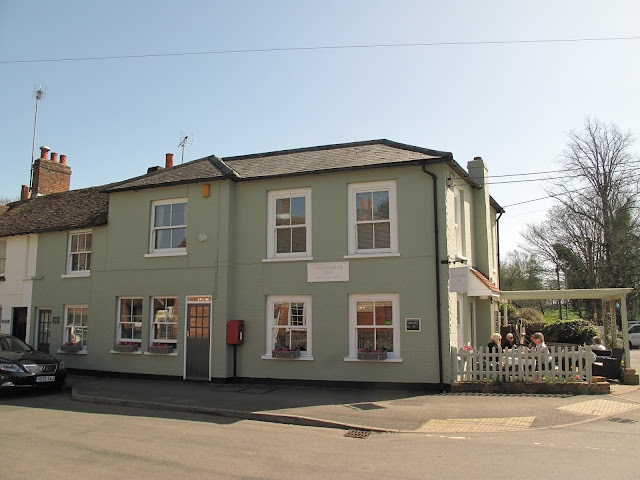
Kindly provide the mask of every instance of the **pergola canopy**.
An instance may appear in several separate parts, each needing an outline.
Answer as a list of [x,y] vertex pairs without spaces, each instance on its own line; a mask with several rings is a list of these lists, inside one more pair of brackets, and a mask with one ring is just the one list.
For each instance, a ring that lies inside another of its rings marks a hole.
[[562,299],[595,299],[608,300],[616,298],[621,298],[634,290],[631,288],[602,288],[600,289],[578,289],[556,290],[534,290],[512,291],[500,291],[500,297],[504,300],[521,300]]
[[[500,291],[500,297],[502,301],[527,300],[536,300],[573,299],[577,300],[582,299],[598,299],[604,302],[620,299],[620,311],[622,319],[622,332],[625,349],[625,364],[630,365],[630,358],[628,332],[628,324],[626,302],[626,296],[634,290],[631,288],[602,288],[600,289],[578,289],[556,290],[534,290],[512,291]],[[506,320],[506,314],[507,310],[505,305],[504,311]]]

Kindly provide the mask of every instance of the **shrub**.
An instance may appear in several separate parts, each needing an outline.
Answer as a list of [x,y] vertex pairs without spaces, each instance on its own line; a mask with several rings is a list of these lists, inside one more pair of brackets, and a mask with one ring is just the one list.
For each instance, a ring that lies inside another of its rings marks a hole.
[[[598,335],[598,331],[593,326],[590,322],[583,320],[568,320],[570,321],[555,322],[547,324],[541,330],[545,337],[546,342],[575,344],[579,345],[586,344],[590,345],[594,336]],[[528,334],[536,333],[528,329]]]

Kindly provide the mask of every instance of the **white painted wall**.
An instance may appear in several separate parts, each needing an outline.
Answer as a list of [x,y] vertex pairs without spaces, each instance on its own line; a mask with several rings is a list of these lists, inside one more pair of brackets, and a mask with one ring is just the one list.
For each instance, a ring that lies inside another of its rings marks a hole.
[[7,243],[6,253],[5,280],[0,282],[0,305],[2,309],[0,327],[0,333],[11,333],[11,322],[13,308],[22,307],[27,307],[27,339],[30,339],[32,288],[36,265],[38,236],[34,234],[3,238]]

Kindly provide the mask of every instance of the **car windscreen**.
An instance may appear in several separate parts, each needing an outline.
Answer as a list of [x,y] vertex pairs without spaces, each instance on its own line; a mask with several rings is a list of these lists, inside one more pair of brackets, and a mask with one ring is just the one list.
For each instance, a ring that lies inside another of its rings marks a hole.
[[0,339],[0,351],[11,351],[18,352],[31,351],[32,349],[31,347],[21,340],[17,338],[13,337],[5,337]]

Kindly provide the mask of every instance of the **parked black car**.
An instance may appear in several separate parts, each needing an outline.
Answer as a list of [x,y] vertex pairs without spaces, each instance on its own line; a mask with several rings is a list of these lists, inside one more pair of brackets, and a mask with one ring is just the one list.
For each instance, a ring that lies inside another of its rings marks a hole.
[[63,362],[47,354],[37,351],[17,337],[5,334],[0,334],[0,389],[16,387],[59,387],[65,385],[67,373]]

